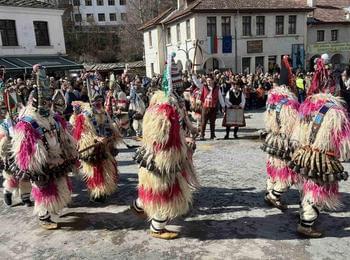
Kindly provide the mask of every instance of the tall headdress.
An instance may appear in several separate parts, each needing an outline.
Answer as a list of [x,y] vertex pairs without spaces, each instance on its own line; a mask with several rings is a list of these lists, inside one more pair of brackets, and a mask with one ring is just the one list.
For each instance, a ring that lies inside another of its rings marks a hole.
[[59,114],[63,114],[65,109],[66,109],[66,104],[64,95],[62,90],[60,89],[56,89],[52,99],[52,105],[53,111],[59,113]]
[[90,104],[93,104],[97,99],[102,98],[103,98],[102,90],[101,90],[98,85],[97,87],[94,83],[95,78],[96,80],[96,76],[92,74],[88,73],[86,77],[86,84],[89,98]]
[[5,68],[4,66],[0,66],[0,120],[3,120],[5,118],[7,110],[6,111],[5,98],[5,83],[4,79],[5,73]]
[[179,70],[175,62],[174,58],[176,55],[175,53],[171,53],[168,57],[167,61],[166,68],[163,74],[162,88],[164,92],[168,95],[178,88],[182,87],[183,83],[181,75]]
[[288,86],[291,90],[293,92],[295,92],[295,87],[293,74],[292,69],[289,62],[290,58],[288,55],[284,55],[281,64],[281,69],[280,76],[279,85],[284,85]]
[[115,76],[113,72],[111,72],[109,79],[109,88],[110,90],[114,90],[115,86],[115,80],[116,82]]
[[32,106],[36,107],[38,109],[39,113],[46,116],[49,114],[50,108],[47,103],[51,101],[51,92],[49,82],[46,75],[46,71],[44,67],[39,64],[37,64],[33,66],[33,72],[35,73],[36,79],[37,88],[33,90],[32,97]]
[[312,82],[308,92],[308,96],[322,92],[323,93],[330,93],[334,94],[336,87],[336,82],[332,76],[327,66],[328,62],[329,62],[329,58],[328,54],[323,54],[321,57],[316,60],[316,67],[315,72],[313,76]]

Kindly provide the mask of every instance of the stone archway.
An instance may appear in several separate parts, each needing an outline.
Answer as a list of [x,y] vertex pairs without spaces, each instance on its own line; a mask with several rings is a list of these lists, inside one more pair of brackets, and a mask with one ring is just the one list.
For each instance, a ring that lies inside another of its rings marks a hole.
[[334,69],[342,69],[343,65],[344,67],[345,60],[344,56],[340,54],[334,54],[331,59],[330,62],[332,64]]
[[225,67],[224,64],[224,63],[220,58],[214,57],[209,57],[203,64],[203,68],[206,72],[213,71],[216,69],[220,69]]

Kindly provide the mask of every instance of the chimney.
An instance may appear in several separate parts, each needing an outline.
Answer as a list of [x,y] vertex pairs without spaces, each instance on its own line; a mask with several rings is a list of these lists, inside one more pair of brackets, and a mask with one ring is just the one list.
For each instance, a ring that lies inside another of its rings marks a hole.
[[315,8],[317,4],[317,0],[307,0],[307,2],[308,6],[313,7]]
[[188,5],[189,5],[193,2],[195,1],[193,0],[177,0],[177,8],[180,9],[184,9],[188,7]]
[[183,9],[185,5],[186,0],[177,0],[177,9]]

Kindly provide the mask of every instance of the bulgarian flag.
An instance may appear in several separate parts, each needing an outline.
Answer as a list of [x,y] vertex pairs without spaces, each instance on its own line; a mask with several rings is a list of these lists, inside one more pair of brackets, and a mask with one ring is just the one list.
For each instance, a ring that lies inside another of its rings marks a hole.
[[209,36],[207,37],[208,47],[208,53],[210,54],[217,53],[218,51],[218,38],[215,34],[215,36]]

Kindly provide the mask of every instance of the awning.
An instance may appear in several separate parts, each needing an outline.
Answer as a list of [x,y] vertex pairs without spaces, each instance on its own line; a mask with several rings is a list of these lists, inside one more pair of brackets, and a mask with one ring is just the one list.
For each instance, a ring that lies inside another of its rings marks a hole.
[[127,65],[128,69],[144,69],[145,67],[145,62],[143,61],[137,61],[135,62],[129,62],[109,63],[84,63],[83,65],[86,70],[90,71],[94,70],[99,71],[103,71],[120,70],[124,70],[126,67]]
[[66,70],[83,69],[83,66],[70,60],[65,57],[59,56],[26,56],[22,57],[18,56],[13,56],[9,57],[4,57],[0,58],[0,65],[6,66],[5,67],[8,72],[14,71],[18,72],[20,71],[28,73],[31,73],[33,65],[40,64],[44,66],[47,70],[52,71],[52,70],[59,71]]

